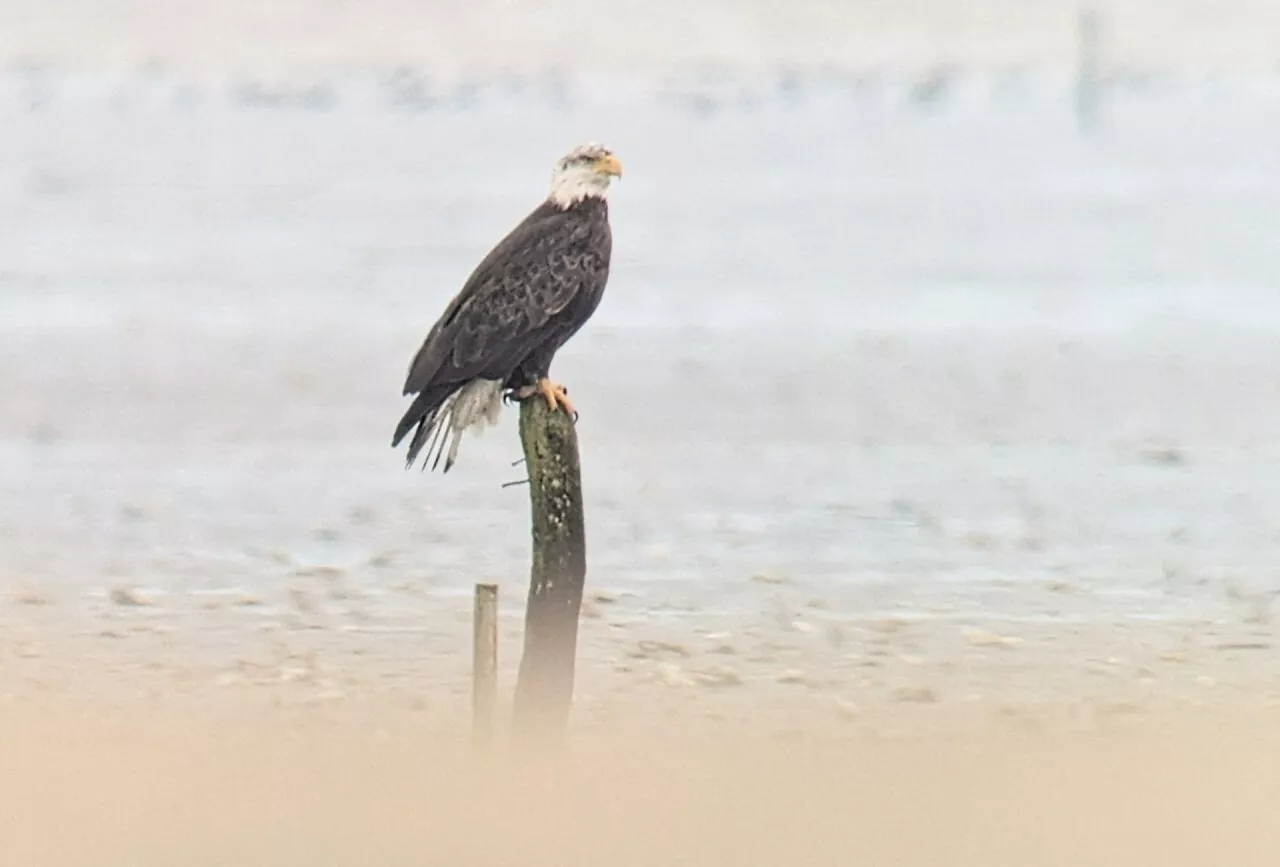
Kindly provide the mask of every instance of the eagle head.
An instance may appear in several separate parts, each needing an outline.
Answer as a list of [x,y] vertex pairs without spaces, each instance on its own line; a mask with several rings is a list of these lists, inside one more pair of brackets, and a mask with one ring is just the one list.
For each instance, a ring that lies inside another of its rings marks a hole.
[[574,148],[557,161],[553,170],[550,198],[563,208],[588,197],[604,198],[611,180],[622,175],[622,163],[608,148],[596,143],[588,143]]

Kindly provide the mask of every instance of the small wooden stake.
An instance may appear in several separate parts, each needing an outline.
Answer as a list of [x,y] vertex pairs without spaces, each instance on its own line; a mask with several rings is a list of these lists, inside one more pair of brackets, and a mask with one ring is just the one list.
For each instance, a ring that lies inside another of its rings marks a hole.
[[574,689],[577,632],[586,571],[584,517],[577,435],[573,419],[561,409],[552,409],[539,396],[521,402],[520,433],[529,476],[532,532],[532,565],[525,626],[524,648],[514,699],[513,735],[520,750],[558,748],[563,742]]
[[473,619],[473,741],[476,748],[482,751],[490,749],[494,736],[494,722],[497,699],[498,625],[498,586],[494,584],[477,583],[475,587]]

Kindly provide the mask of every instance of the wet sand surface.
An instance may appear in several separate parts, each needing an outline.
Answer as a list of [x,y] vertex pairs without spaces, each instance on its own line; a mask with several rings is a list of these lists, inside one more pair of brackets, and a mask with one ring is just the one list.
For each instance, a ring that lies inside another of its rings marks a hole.
[[[1234,417],[1220,382],[1265,406],[1274,349],[1236,344],[1218,358],[1172,360],[1101,340],[1069,353],[1013,343],[975,348],[860,339],[794,348],[768,379],[701,390],[682,373],[687,347],[606,334],[585,338],[561,364],[588,408],[581,423],[589,511],[590,576],[583,636],[583,697],[601,714],[636,697],[654,709],[685,698],[733,716],[766,699],[781,714],[803,705],[833,717],[864,715],[885,704],[960,704],[982,715],[1029,712],[1046,703],[1070,715],[1083,706],[1201,705],[1230,700],[1266,706],[1280,699],[1269,556],[1277,522],[1265,413]],[[34,381],[27,393],[67,434],[10,442],[4,466],[14,495],[5,500],[4,690],[101,690],[109,683],[144,692],[273,691],[285,682],[300,701],[348,701],[388,694],[412,705],[466,692],[472,582],[500,582],[508,675],[518,650],[529,545],[525,488],[502,489],[518,446],[511,422],[464,447],[464,464],[447,476],[403,472],[382,428],[398,405],[367,386],[379,378],[368,349],[313,375],[320,386],[295,386],[281,367],[311,357],[324,367],[324,338],[309,346],[295,338],[289,359],[222,376],[215,389],[187,390],[184,379],[139,390],[82,379],[83,390]],[[1105,380],[1109,369],[1145,383],[1153,430],[1177,433],[1153,442],[1117,428],[1112,395],[1084,384]],[[822,363],[837,351],[865,377],[857,403],[896,406],[835,427],[849,406],[830,399]],[[1018,371],[1026,401],[957,401],[951,383],[1001,377],[1001,369]],[[187,376],[236,355],[225,339],[177,335]],[[9,367],[19,381],[112,349],[77,333],[39,368]],[[654,418],[653,408],[681,393],[716,395],[697,404],[699,431]],[[704,339],[697,346],[723,363],[745,349]],[[610,371],[647,370],[619,399]],[[909,438],[912,402],[934,432]],[[1073,425],[1103,431],[1095,442],[1069,437]],[[784,410],[752,399],[753,389],[776,395]],[[588,362],[598,352],[611,360],[604,371]]]
[[[3,864],[846,863],[938,864],[1272,863],[1280,672],[1275,653],[1279,306],[1271,289],[1280,261],[1265,229],[1280,200],[1280,164],[1264,133],[1274,91],[1136,100],[1099,145],[1079,144],[1059,110],[966,108],[929,113],[846,100],[819,86],[797,105],[760,105],[578,92],[565,104],[501,96],[496,107],[391,110],[353,84],[333,107],[300,110],[169,81],[70,79],[33,101],[30,81],[6,91],[0,183],[12,203],[2,234],[0,349],[0,815]],[[472,582],[502,583],[502,685],[508,693],[518,656],[529,538],[512,423],[467,442],[449,476],[405,472],[389,444],[404,367],[425,330],[481,252],[542,193],[543,159],[586,128],[628,156],[629,176],[614,195],[617,271],[601,313],[555,362],[580,408],[590,565],[570,765],[478,776],[465,751]],[[517,121],[529,136],[515,156],[504,133]],[[1215,120],[1188,132],[1192,108]],[[839,168],[815,180],[811,160]]]

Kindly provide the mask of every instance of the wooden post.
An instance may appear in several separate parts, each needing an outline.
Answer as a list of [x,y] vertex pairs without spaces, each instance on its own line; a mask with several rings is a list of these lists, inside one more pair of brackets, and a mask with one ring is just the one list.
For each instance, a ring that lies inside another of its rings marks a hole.
[[498,618],[498,585],[478,583],[475,586],[473,616],[473,743],[478,751],[486,751],[492,745],[497,694]]
[[574,688],[577,633],[585,578],[585,530],[577,436],[572,418],[561,409],[552,410],[542,398],[536,397],[521,402],[520,432],[529,478],[532,532],[532,568],[526,615],[524,645],[514,699],[513,734],[519,748],[557,748],[562,745]]
[[1078,64],[1076,94],[1076,108],[1078,125],[1081,132],[1088,133],[1096,129],[1101,94],[1100,65],[1100,27],[1097,13],[1090,8],[1082,8],[1078,14],[1077,34],[1078,40]]

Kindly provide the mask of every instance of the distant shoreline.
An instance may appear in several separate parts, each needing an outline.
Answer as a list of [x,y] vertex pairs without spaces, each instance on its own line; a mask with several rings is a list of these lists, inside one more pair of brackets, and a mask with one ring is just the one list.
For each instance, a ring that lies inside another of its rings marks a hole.
[[[754,71],[782,67],[926,70],[948,65],[971,70],[1044,69],[1068,73],[1077,66],[1080,4],[1074,0],[984,0],[959,8],[932,0],[907,0],[893,4],[707,0],[699,5],[625,2],[600,10],[574,3],[522,4],[493,0],[460,6],[390,0],[362,4],[305,0],[280,8],[234,0],[220,5],[154,4],[133,0],[49,4],[18,0],[0,22],[0,62],[11,64],[34,60],[87,70],[127,70],[154,63],[196,74],[313,75],[317,70],[403,65],[441,75],[506,73],[528,74],[543,70],[663,73],[709,66]],[[1102,58],[1109,68],[1157,70],[1187,74],[1280,74],[1280,46],[1266,36],[1280,30],[1280,11],[1242,0],[1195,9],[1137,0],[1094,2],[1100,17]]]

